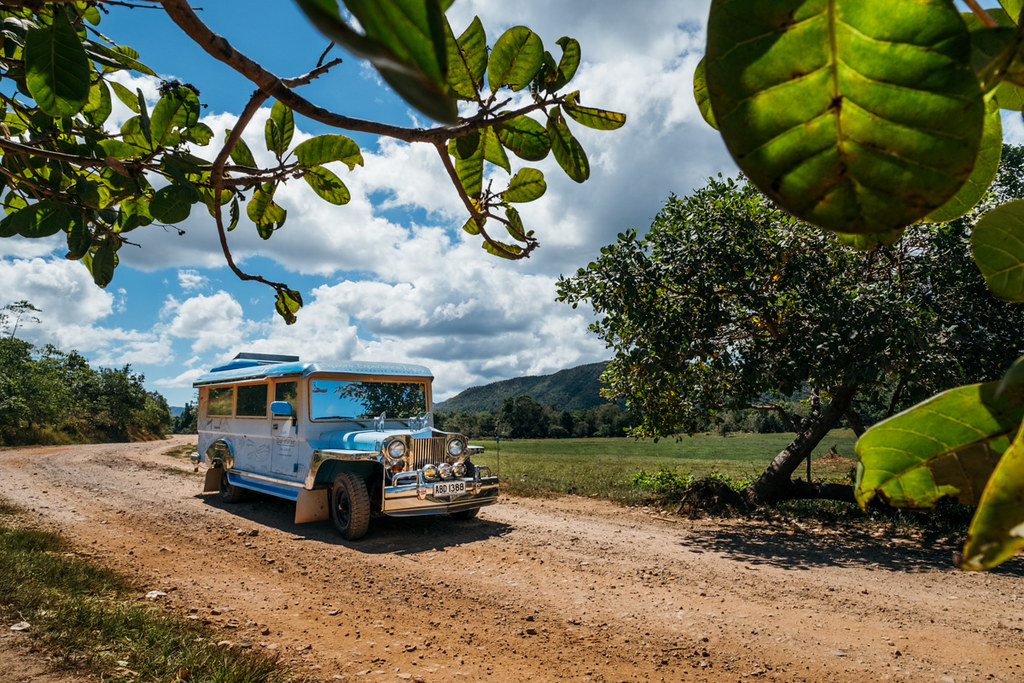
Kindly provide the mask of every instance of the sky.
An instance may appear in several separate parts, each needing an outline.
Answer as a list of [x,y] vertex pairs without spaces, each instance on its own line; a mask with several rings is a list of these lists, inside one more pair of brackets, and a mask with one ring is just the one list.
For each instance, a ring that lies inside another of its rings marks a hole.
[[[265,242],[245,220],[229,237],[232,253],[243,269],[285,282],[302,293],[305,303],[294,325],[285,325],[273,310],[273,291],[262,284],[240,282],[225,266],[211,217],[200,207],[176,230],[155,225],[135,230],[119,253],[120,264],[108,288],[98,289],[81,263],[64,259],[63,235],[41,240],[11,238],[0,241],[0,305],[25,299],[40,309],[39,322],[21,325],[19,336],[35,344],[78,350],[95,366],[120,367],[127,363],[174,406],[194,399],[193,380],[201,373],[241,351],[298,355],[304,360],[349,359],[420,363],[433,370],[435,401],[470,387],[513,377],[543,374],[610,358],[613,353],[588,330],[592,314],[555,301],[557,279],[584,266],[625,229],[645,230],[670,195],[684,196],[714,175],[738,172],[717,133],[703,122],[692,97],[692,74],[703,52],[709,0],[580,0],[456,1],[447,14],[457,35],[478,15],[486,28],[489,45],[508,27],[522,23],[537,32],[553,55],[560,55],[556,40],[566,34],[581,42],[582,62],[571,88],[581,90],[581,104],[627,113],[627,125],[609,133],[573,126],[591,161],[591,177],[584,185],[573,182],[549,159],[538,164],[549,185],[544,198],[518,207],[542,244],[529,259],[510,262],[485,254],[478,239],[460,231],[467,216],[432,147],[355,134],[366,165],[337,171],[352,193],[351,203],[337,208],[318,199],[303,181],[291,181],[275,197],[289,212],[285,226]],[[131,45],[160,77],[195,84],[205,105],[203,119],[217,134],[231,127],[254,86],[201,51],[158,10],[111,7],[98,29],[121,44]],[[291,3],[278,0],[215,0],[198,15],[237,48],[283,78],[308,72],[328,45]],[[335,48],[345,63],[299,92],[310,101],[343,114],[407,126],[433,125],[390,92],[366,64]],[[245,138],[258,160],[268,161],[262,136],[270,102],[248,127]],[[297,116],[295,142],[334,130]],[[158,80],[150,78],[120,79],[156,104]],[[1008,136],[1024,139],[1018,115]],[[130,113],[122,107],[112,115],[118,126]]]

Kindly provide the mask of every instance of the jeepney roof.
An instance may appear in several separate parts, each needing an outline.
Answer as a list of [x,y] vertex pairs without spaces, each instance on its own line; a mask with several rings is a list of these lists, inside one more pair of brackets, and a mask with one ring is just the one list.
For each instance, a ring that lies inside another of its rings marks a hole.
[[315,361],[263,363],[236,360],[213,369],[197,378],[193,383],[193,387],[230,382],[234,382],[272,377],[295,376],[304,377],[316,373],[335,373],[384,376],[433,377],[431,371],[425,366],[412,364],[359,361]]

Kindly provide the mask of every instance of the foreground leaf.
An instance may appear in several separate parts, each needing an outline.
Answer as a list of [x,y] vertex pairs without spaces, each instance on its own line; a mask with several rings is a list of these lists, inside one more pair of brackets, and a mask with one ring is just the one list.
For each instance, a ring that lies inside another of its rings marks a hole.
[[999,392],[999,381],[959,387],[939,394],[870,428],[857,442],[856,451],[859,461],[855,494],[858,503],[864,508],[876,496],[895,507],[930,508],[945,496],[956,496],[963,504],[977,504],[992,472],[1024,417],[1024,387],[1015,386]]
[[989,480],[970,527],[968,537],[963,552],[962,568],[978,570],[991,568],[1012,557],[1019,549],[1024,548],[1024,427],[1022,425],[1011,445],[1004,453]]
[[705,121],[712,127],[716,129],[718,128],[712,109],[706,81],[705,62],[705,58],[702,58],[695,69],[693,81],[694,97],[700,112]]
[[526,88],[542,66],[544,49],[541,39],[531,30],[524,26],[517,26],[509,29],[500,36],[492,49],[487,68],[487,79],[492,93],[505,85],[516,91]]
[[792,214],[824,228],[843,233],[878,234],[909,225],[948,201],[969,177],[980,147],[985,102],[970,63],[970,34],[952,2],[941,0],[893,3],[889,0],[837,0],[833,2],[736,0],[713,0],[709,19],[706,74],[714,118],[735,161],[756,186]]
[[1002,151],[1002,127],[999,106],[993,98],[988,102],[983,135],[978,157],[971,175],[954,197],[927,216],[926,220],[930,222],[949,222],[964,215],[980,202],[997,174]]
[[1024,200],[1018,200],[998,206],[987,213],[975,226],[971,236],[971,243],[975,261],[981,271],[990,290],[998,297],[1012,301],[1024,301]]

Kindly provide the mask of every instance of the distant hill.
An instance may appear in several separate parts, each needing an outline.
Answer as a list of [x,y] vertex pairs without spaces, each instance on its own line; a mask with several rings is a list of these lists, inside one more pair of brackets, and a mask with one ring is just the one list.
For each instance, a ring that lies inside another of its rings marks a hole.
[[607,365],[606,361],[559,371],[551,375],[519,377],[470,388],[434,406],[435,413],[444,413],[457,411],[470,412],[492,411],[501,408],[506,398],[527,395],[544,405],[554,405],[563,410],[574,411],[592,408],[609,402],[599,394],[602,386],[600,378]]

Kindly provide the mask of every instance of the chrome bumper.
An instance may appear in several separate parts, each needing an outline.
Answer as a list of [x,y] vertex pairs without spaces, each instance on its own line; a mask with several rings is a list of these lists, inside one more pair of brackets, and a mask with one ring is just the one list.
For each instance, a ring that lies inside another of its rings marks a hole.
[[[493,504],[497,501],[498,491],[498,478],[491,475],[488,467],[478,467],[476,476],[438,481],[426,481],[421,471],[403,472],[394,476],[392,486],[384,486],[383,514],[396,517],[446,514]],[[450,483],[459,481],[466,482],[466,492],[462,494],[433,496],[433,487],[434,483]]]

